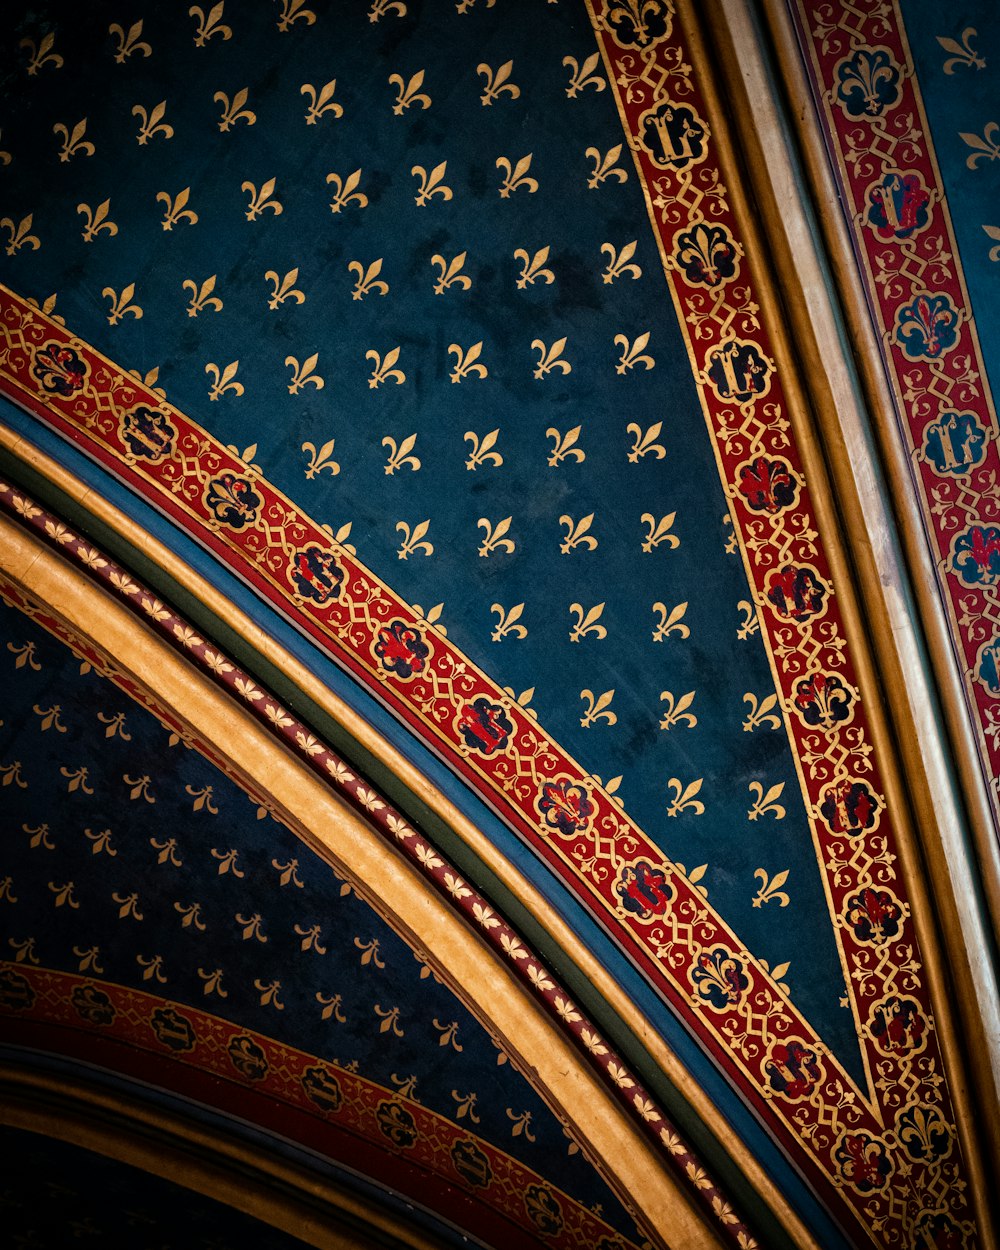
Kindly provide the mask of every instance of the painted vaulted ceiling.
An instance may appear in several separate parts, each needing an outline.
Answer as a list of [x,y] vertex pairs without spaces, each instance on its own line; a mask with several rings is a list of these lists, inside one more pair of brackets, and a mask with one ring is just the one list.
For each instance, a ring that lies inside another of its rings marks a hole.
[[204,1244],[274,1244],[275,1228],[310,1245],[995,1246],[987,1193],[997,1134],[971,1107],[994,1108],[998,664],[996,468],[997,96],[1000,20],[985,3],[953,18],[923,4],[692,6],[649,0],[221,4],[53,3],[19,7],[0,41],[0,439],[4,672],[0,766],[4,1124],[36,1182],[15,1187],[26,1244],[49,1244],[58,1176],[67,1221],[101,1221],[82,1196],[105,1183],[162,1212],[190,1199]]

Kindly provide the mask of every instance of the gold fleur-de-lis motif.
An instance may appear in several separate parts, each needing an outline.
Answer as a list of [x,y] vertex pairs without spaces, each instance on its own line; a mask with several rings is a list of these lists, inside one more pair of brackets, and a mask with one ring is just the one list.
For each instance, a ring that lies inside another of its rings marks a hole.
[[362,300],[366,294],[376,293],[382,296],[387,295],[390,289],[389,284],[377,276],[382,272],[383,258],[377,258],[366,269],[361,261],[354,260],[348,263],[348,271],[355,275],[355,284],[351,295],[354,300]]
[[194,38],[195,47],[204,47],[209,40],[217,35],[225,42],[232,37],[232,31],[230,27],[222,22],[224,7],[224,0],[220,0],[207,14],[198,6],[194,6],[189,9],[188,15],[196,18],[198,23]]
[[997,245],[989,249],[988,255],[990,261],[995,262],[1000,261],[1000,227],[983,224],[982,229],[990,238],[997,241]]
[[582,65],[572,56],[564,57],[562,63],[564,67],[570,68],[570,81],[566,91],[567,98],[574,99],[584,90],[589,87],[593,88],[596,94],[602,92],[606,85],[605,79],[599,74],[595,73],[600,61],[600,53],[594,53],[585,59]]
[[28,666],[34,671],[41,671],[42,667],[36,657],[36,647],[34,641],[29,641],[18,647],[12,642],[7,642],[7,650],[16,656],[15,668],[19,669]]
[[788,879],[790,869],[782,870],[770,879],[766,870],[762,867],[755,869],[754,876],[761,884],[752,900],[752,907],[758,908],[772,901],[776,901],[781,908],[787,907],[791,901],[789,895],[781,889]]
[[134,801],[143,798],[147,803],[154,804],[156,800],[149,790],[151,779],[147,773],[135,778],[123,773],[122,781],[129,787],[129,798]]
[[522,269],[516,283],[517,289],[523,289],[528,285],[533,285],[537,280],[549,286],[554,282],[555,276],[552,270],[546,267],[549,257],[550,247],[546,246],[529,256],[529,252],[525,249],[520,248],[514,251],[514,259],[520,261],[522,265]]
[[474,471],[480,466],[488,462],[499,468],[503,463],[503,455],[494,449],[500,432],[498,428],[484,435],[481,440],[473,431],[467,431],[463,436],[465,441],[471,444],[472,452],[465,462],[467,470]]
[[601,252],[609,257],[608,265],[602,274],[602,279],[605,284],[611,284],[617,279],[627,274],[634,280],[640,279],[642,272],[642,268],[631,260],[635,253],[637,245],[637,239],[623,245],[619,253],[610,242],[606,242],[601,245]]
[[[12,156],[10,152],[5,150],[0,150],[0,165],[5,166],[11,164]],[[0,131],[0,137],[2,137],[2,131]]]
[[516,548],[516,542],[507,536],[512,522],[512,515],[497,521],[495,526],[485,517],[478,518],[477,527],[484,530],[484,537],[478,548],[478,555],[483,559],[498,551],[512,553]]
[[741,600],[737,606],[742,615],[742,619],[737,629],[737,638],[742,641],[746,640],[759,630],[760,623],[753,605],[749,600]]
[[304,888],[304,884],[298,874],[299,860],[293,856],[287,863],[282,863],[276,858],[271,861],[271,865],[279,874],[279,886],[283,888],[290,884],[297,888]]
[[936,36],[936,41],[947,52],[952,54],[943,64],[943,72],[948,75],[954,75],[956,66],[964,66],[969,68],[981,69],[986,67],[986,61],[971,47],[971,39],[978,36],[975,28],[967,27],[961,33],[961,43],[949,37]]
[[660,444],[656,442],[662,430],[662,422],[655,422],[645,431],[636,423],[629,423],[626,432],[633,436],[633,445],[628,454],[628,462],[635,463],[647,454],[652,454],[656,460],[663,459],[666,454],[665,448]]
[[407,6],[402,0],[373,0],[372,6],[368,13],[369,21],[374,24],[387,14],[393,12],[399,17],[406,16]]
[[57,295],[54,293],[40,301],[32,297],[28,297],[28,303],[34,307],[38,308],[54,321],[60,324],[65,324],[65,319],[54,311],[57,299]]
[[171,864],[174,868],[182,866],[182,861],[177,850],[177,843],[175,838],[166,839],[162,842],[158,842],[154,837],[150,837],[150,845],[158,852],[157,859],[157,865]]
[[608,179],[615,179],[621,184],[626,183],[628,176],[627,170],[617,165],[622,152],[622,144],[618,144],[609,149],[603,156],[597,147],[588,147],[584,155],[594,163],[594,169],[588,177],[587,183],[588,189],[596,189]]
[[222,851],[212,848],[210,854],[219,862],[218,875],[226,875],[230,873],[234,876],[241,879],[245,877],[244,871],[237,866],[239,851],[234,847],[226,851]]
[[512,193],[523,188],[530,194],[537,192],[538,188],[538,183],[536,179],[528,175],[534,153],[530,153],[520,158],[512,167],[512,162],[506,157],[501,157],[496,160],[496,168],[506,172],[499,189],[500,198],[509,198]]
[[771,814],[777,820],[783,819],[786,814],[786,808],[776,801],[783,793],[785,782],[777,783],[766,790],[763,783],[757,781],[749,782],[749,791],[754,797],[754,801],[747,813],[749,819],[755,821],[762,815]]
[[276,178],[270,178],[262,184],[259,191],[251,181],[244,182],[241,189],[250,195],[250,200],[246,214],[246,218],[249,222],[257,219],[264,211],[269,210],[276,216],[283,212],[283,206],[277,198],[269,198],[274,195],[276,184]]
[[[22,941],[12,938],[8,938],[8,943],[15,952],[15,962],[26,962],[37,966],[41,960],[35,955],[35,940],[32,936]],[[49,886],[50,890],[56,889],[50,881]],[[69,889],[73,889],[73,883],[69,882]],[[60,905],[57,900],[56,906]]]
[[159,371],[159,366],[155,366],[144,375],[138,370],[131,370],[130,372],[133,376],[161,398],[165,398],[165,391],[161,388],[156,387]]
[[210,401],[217,401],[221,395],[231,392],[238,397],[244,394],[244,385],[235,379],[239,364],[239,360],[235,360],[222,368],[213,362],[206,363],[205,370],[214,380],[209,392]]
[[[479,1123],[480,1119],[475,1110],[477,1095],[474,1091],[463,1095],[452,1089],[451,1094],[457,1105],[454,1118],[459,1119],[468,1116],[471,1122]],[[468,7],[472,7],[476,0],[467,0]],[[490,2],[486,7],[491,7]]]
[[[54,907],[68,906],[72,909],[77,909],[80,905],[73,895],[75,883],[70,881],[60,885],[50,881],[47,888],[55,895]],[[29,940],[33,947],[33,938]],[[36,959],[31,961],[37,963]]]
[[564,460],[571,459],[581,464],[586,458],[584,450],[576,445],[583,426],[579,425],[570,429],[563,435],[554,426],[546,430],[546,437],[553,440],[553,448],[548,457],[547,464],[551,467],[556,467]]
[[154,106],[149,113],[143,105],[135,105],[132,110],[132,115],[141,118],[141,125],[137,137],[138,144],[143,146],[147,144],[150,139],[160,135],[167,141],[174,135],[173,127],[162,120],[166,110],[166,104],[165,100]]
[[410,454],[414,449],[417,438],[416,433],[404,438],[397,447],[396,441],[391,436],[387,436],[382,439],[382,446],[389,448],[389,457],[384,470],[386,475],[392,475],[398,470],[405,467],[410,467],[412,471],[418,471],[421,466],[421,461],[417,456]]
[[198,223],[198,214],[187,206],[190,194],[190,186],[179,191],[175,197],[171,198],[168,192],[164,191],[157,193],[156,200],[164,205],[165,215],[161,224],[164,231],[171,231],[176,223],[186,220],[191,225]]
[[185,279],[182,283],[182,290],[190,290],[191,298],[187,311],[189,317],[195,317],[206,308],[211,308],[218,312],[223,309],[223,301],[217,296],[213,294],[218,276],[213,274],[201,283],[200,288],[195,279]]
[[54,727],[58,733],[66,733],[66,727],[59,719],[62,710],[60,704],[55,704],[46,709],[42,709],[37,703],[33,709],[40,718],[40,728],[42,732]]
[[453,190],[443,182],[448,162],[444,161],[439,164],[428,174],[423,166],[415,165],[411,170],[411,175],[420,179],[420,186],[415,201],[418,206],[424,206],[436,195],[440,195],[445,202],[453,198]]
[[104,288],[101,295],[111,301],[111,310],[108,317],[109,324],[113,326],[117,324],[126,316],[131,316],[138,321],[143,315],[143,310],[138,304],[131,302],[135,294],[135,283],[130,283],[118,294],[110,287]]
[[55,850],[55,845],[51,840],[49,827],[46,822],[36,827],[30,827],[25,821],[22,825],[22,831],[31,835],[29,844],[32,849],[37,849],[41,847],[48,850]]
[[297,922],[294,926],[295,933],[300,937],[300,949],[303,953],[308,950],[312,950],[321,955],[326,953],[326,947],[320,943],[321,926],[318,922],[310,926],[300,926]]
[[481,340],[464,350],[458,343],[453,343],[448,346],[448,352],[455,357],[455,363],[450,373],[450,379],[453,384],[457,384],[472,376],[483,378],[488,376],[488,367],[479,360],[484,345]]
[[72,952],[79,960],[78,971],[82,973],[92,970],[95,975],[103,975],[103,966],[99,963],[100,949],[96,944],[90,948],[74,947]]
[[383,1034],[390,1031],[397,1037],[404,1037],[404,1031],[400,1026],[400,1009],[397,1005],[387,1009],[382,1009],[379,1004],[374,1004],[374,1013],[380,1017],[381,1022],[378,1031]]
[[419,604],[413,604],[413,609],[420,623],[431,627],[443,636],[447,636],[447,628],[440,623],[442,614],[444,610],[444,603],[442,602],[425,611]]
[[284,1010],[284,1005],[280,1000],[278,996],[281,986],[281,981],[276,979],[270,982],[265,982],[261,979],[254,979],[254,986],[260,995],[259,1002],[261,1006],[271,1006],[278,1010]]
[[659,618],[657,624],[652,633],[653,642],[663,642],[673,633],[684,639],[690,636],[690,627],[682,621],[688,607],[688,602],[686,601],[670,609],[662,602],[657,602],[652,605],[653,612]]
[[560,515],[559,523],[566,528],[566,535],[560,546],[561,554],[567,554],[579,547],[592,551],[598,547],[598,539],[588,532],[593,521],[594,513],[584,516],[579,522],[575,522],[569,514]]
[[197,971],[200,979],[205,983],[203,991],[204,996],[214,993],[223,998],[228,997],[228,991],[222,987],[223,970],[217,969],[208,972],[199,967]]
[[580,692],[580,697],[587,705],[587,709],[580,722],[582,728],[589,728],[599,721],[606,721],[609,726],[617,724],[617,714],[609,709],[615,693],[614,689],[603,692],[600,696],[595,696],[591,690],[585,689]]
[[564,337],[553,342],[549,348],[541,339],[534,340],[531,345],[533,350],[539,352],[539,361],[534,370],[533,375],[534,379],[541,379],[554,370],[558,370],[565,376],[572,371],[571,363],[562,357],[562,353],[565,349],[568,340]]
[[45,35],[37,45],[32,37],[25,38],[20,41],[19,47],[29,51],[29,62],[27,66],[27,72],[29,76],[35,76],[41,68],[49,64],[55,69],[62,67],[64,61],[61,55],[53,51],[54,39],[54,33],[50,32]]
[[477,74],[485,78],[484,91],[480,98],[483,106],[489,106],[504,94],[509,94],[511,99],[518,99],[521,93],[519,87],[510,80],[514,61],[509,60],[493,71],[488,64],[482,63],[477,66]]
[[659,723],[661,729],[668,730],[684,723],[691,727],[697,726],[697,716],[692,712],[688,710],[693,702],[696,692],[692,690],[676,698],[670,690],[660,692],[659,699],[666,704],[666,709]]
[[397,553],[398,559],[405,560],[411,555],[421,550],[426,557],[432,556],[434,550],[433,543],[424,539],[429,530],[430,521],[426,520],[416,524],[411,530],[410,525],[403,521],[397,522],[395,528],[397,533],[403,533],[403,541]]
[[362,942],[359,936],[354,937],[354,946],[362,952],[360,962],[363,967],[372,964],[381,971],[386,966],[379,953],[380,945],[378,938],[373,938],[366,942]]
[[182,927],[191,928],[204,932],[207,926],[201,918],[202,905],[198,901],[188,905],[184,905],[179,902],[174,902],[174,908],[182,917],[181,923]]
[[616,366],[616,373],[622,375],[640,365],[647,371],[652,370],[655,366],[655,359],[650,355],[643,353],[649,342],[650,332],[646,331],[640,335],[631,343],[625,334],[617,334],[614,339],[615,346],[620,348],[622,353],[619,361]]
[[444,1047],[450,1044],[456,1052],[461,1052],[464,1048],[457,1040],[457,1033],[459,1029],[459,1025],[457,1021],[443,1024],[434,1017],[433,1026],[439,1033],[439,1046]]
[[94,240],[101,231],[107,231],[111,238],[118,233],[118,225],[109,218],[110,200],[106,199],[93,210],[86,203],[82,203],[77,206],[77,213],[86,215],[86,224],[82,234],[83,241],[88,243]]
[[392,1072],[390,1079],[397,1088],[398,1097],[411,1099],[419,1103],[419,1099],[415,1093],[415,1089],[418,1082],[416,1075],[412,1074],[406,1077],[401,1077]]
[[342,1009],[342,995],[337,994],[327,997],[320,991],[315,992],[315,998],[323,1007],[321,1014],[321,1020],[335,1019],[340,1023],[345,1023],[347,1018]]
[[781,729],[781,717],[773,712],[778,703],[778,696],[774,692],[760,700],[751,692],[746,692],[743,697],[743,702],[750,705],[750,711],[743,723],[744,732],[750,732],[764,725],[768,725],[773,729]]
[[268,303],[268,309],[275,310],[289,298],[299,305],[305,302],[306,298],[305,294],[295,286],[299,275],[299,269],[295,267],[280,278],[276,271],[267,271],[264,276],[265,280],[271,282],[274,288]]
[[433,286],[435,295],[441,295],[453,285],[457,285],[462,289],[467,290],[471,288],[473,282],[469,276],[461,272],[467,258],[467,252],[464,251],[457,255],[449,262],[440,254],[435,254],[431,259],[431,264],[439,268],[439,275]]
[[33,214],[29,213],[16,224],[12,218],[6,217],[0,220],[0,230],[8,230],[10,235],[5,248],[7,257],[13,256],[22,246],[27,246],[33,250],[38,251],[41,245],[40,240],[36,235],[31,234],[31,227],[33,223]]
[[972,133],[960,132],[960,138],[970,147],[975,150],[966,158],[966,164],[969,169],[974,170],[980,160],[987,160],[992,161],[1000,159],[1000,123],[992,121],[985,126],[982,136]]
[[373,363],[373,372],[368,381],[369,388],[374,389],[387,382],[391,381],[398,385],[402,385],[406,379],[406,375],[401,369],[395,368],[400,356],[400,347],[398,346],[389,350],[383,358],[377,350],[371,349],[365,353],[365,358]]
[[315,125],[319,117],[329,113],[336,119],[343,116],[344,108],[333,99],[336,88],[336,79],[331,79],[318,90],[312,84],[306,83],[301,86],[299,93],[310,97],[311,103],[305,115],[306,124]]
[[306,358],[300,365],[298,359],[290,354],[285,359],[285,366],[292,369],[292,379],[288,386],[289,394],[295,395],[307,385],[311,385],[317,390],[322,390],[325,385],[324,378],[314,371],[318,363],[318,351]]
[[306,0],[280,0],[282,8],[277,24],[279,32],[286,33],[296,21],[303,20],[307,26],[312,26],[316,20],[316,14],[311,10],[305,7]]
[[707,862],[694,868],[689,873],[682,863],[675,861],[675,867],[678,871],[686,876],[689,883],[694,885],[699,893],[704,897],[708,898],[708,892],[707,887],[698,884],[704,876],[708,866]]
[[325,470],[329,471],[333,477],[340,473],[340,464],[331,458],[335,444],[335,439],[331,438],[318,450],[313,442],[306,442],[302,444],[301,450],[309,455],[309,462],[305,472],[306,479],[311,480]]
[[583,637],[592,635],[599,640],[607,637],[607,630],[605,626],[599,623],[606,604],[602,602],[589,609],[585,609],[579,602],[571,604],[569,610],[575,620],[569,635],[570,643],[579,643]]
[[135,53],[139,53],[144,57],[150,57],[152,50],[151,46],[146,42],[141,40],[144,20],[140,19],[131,26],[127,33],[121,25],[114,23],[109,27],[109,34],[117,38],[118,42],[114,58],[116,63],[121,64],[130,56]]
[[642,513],[641,522],[648,527],[648,531],[644,537],[640,549],[645,553],[649,553],[662,543],[666,543],[669,549],[676,549],[680,544],[680,540],[677,536],[670,532],[677,513],[673,512],[657,520],[652,513]]
[[[456,4],[456,11],[459,15],[463,15],[469,12],[476,4],[476,0],[459,0]],[[496,0],[486,0],[486,9],[494,7]]]
[[388,77],[389,84],[397,88],[397,96],[393,106],[393,114],[399,116],[412,106],[417,105],[423,110],[427,110],[431,105],[432,101],[429,95],[420,91],[425,79],[425,71],[421,69],[415,72],[407,82],[399,73],[394,73]]
[[332,172],[327,175],[326,182],[334,186],[334,197],[330,205],[331,212],[338,213],[352,202],[357,202],[358,208],[364,208],[368,203],[368,197],[357,189],[359,185],[362,172],[360,167],[344,179],[339,175]]
[[119,904],[118,919],[132,918],[141,922],[145,916],[138,910],[139,896],[136,891],[128,894],[113,892],[112,897],[113,901]]
[[703,783],[703,778],[696,779],[685,786],[678,778],[671,778],[668,782],[668,787],[673,796],[667,808],[667,815],[674,818],[684,811],[690,811],[697,815],[703,814],[705,809],[703,803],[695,797],[701,790]]
[[222,91],[216,92],[213,98],[214,102],[222,106],[222,116],[218,124],[221,132],[228,132],[238,121],[244,121],[249,127],[256,123],[256,114],[246,106],[248,98],[248,88],[243,88],[236,92],[232,100]]
[[520,622],[525,605],[523,602],[513,606],[508,610],[498,603],[491,605],[491,612],[499,617],[491,635],[492,642],[498,642],[510,635],[521,640],[528,636],[528,628]]
[[56,123],[53,127],[53,133],[62,136],[62,146],[59,152],[59,160],[65,163],[78,154],[92,156],[96,149],[93,143],[84,138],[88,119],[84,116],[70,131],[69,127],[62,123]]

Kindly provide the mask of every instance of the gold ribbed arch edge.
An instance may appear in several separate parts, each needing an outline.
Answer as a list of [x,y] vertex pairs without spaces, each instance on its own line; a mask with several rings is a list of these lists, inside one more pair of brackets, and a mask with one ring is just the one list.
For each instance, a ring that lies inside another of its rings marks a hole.
[[[195,738],[211,746],[235,778],[266,799],[277,815],[312,850],[335,868],[406,942],[420,949],[461,1000],[497,1039],[542,1098],[561,1119],[619,1197],[633,1210],[639,1226],[658,1250],[719,1250],[725,1245],[697,1213],[681,1185],[664,1168],[653,1147],[578,1050],[502,961],[482,943],[443,899],[332,790],[243,709],[124,607],[36,538],[5,517],[0,517],[0,564],[15,583],[94,646],[180,720]],[[379,881],[379,894],[372,893],[371,881]]]

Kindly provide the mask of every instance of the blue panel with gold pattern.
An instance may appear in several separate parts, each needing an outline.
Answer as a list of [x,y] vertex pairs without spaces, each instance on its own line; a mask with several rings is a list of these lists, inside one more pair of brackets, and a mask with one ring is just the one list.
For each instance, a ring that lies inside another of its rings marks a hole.
[[[279,9],[194,10],[182,21],[147,3],[126,27],[110,4],[32,11],[5,43],[0,143],[11,159],[0,171],[0,211],[11,220],[2,280],[55,313],[110,357],[166,388],[171,400],[240,452],[420,609],[475,661],[537,711],[540,723],[611,789],[672,859],[686,865],[751,950],[782,971],[797,1004],[856,1075],[861,1064],[807,815],[709,439],[643,200],[583,4],[540,5],[528,21],[479,3],[334,8],[311,3],[312,20],[281,20]],[[680,790],[699,780],[698,803],[667,815],[674,778]]]

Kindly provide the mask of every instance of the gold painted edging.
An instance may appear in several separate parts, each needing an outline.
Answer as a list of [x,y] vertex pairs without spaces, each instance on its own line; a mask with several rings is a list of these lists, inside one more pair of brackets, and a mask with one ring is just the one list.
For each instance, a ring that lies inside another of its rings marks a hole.
[[475,854],[546,933],[549,939],[604,999],[711,1132],[793,1242],[800,1250],[822,1250],[783,1194],[666,1043],[657,1029],[544,897],[458,807],[384,737],[271,636],[170,549],[47,454],[0,422],[0,446],[73,500],[178,583],[257,654],[281,671],[301,692],[381,762]]
[[[829,302],[823,268],[801,201],[801,193],[748,4],[708,0],[695,18],[690,4],[679,5],[691,30],[695,60],[718,56],[730,106],[724,111],[739,138],[744,167],[730,180],[738,213],[750,228],[750,262],[762,278],[762,304],[791,400],[790,417],[800,445],[830,563],[900,849],[900,864],[910,897],[963,1148],[984,1246],[1000,1245],[988,1178],[1000,1173],[1000,1120],[977,1112],[998,1105],[997,1002],[987,937],[978,918],[959,833],[964,814],[950,774],[952,763],[937,740],[935,694],[923,678],[922,642],[909,615],[909,593],[914,592],[924,616],[934,615],[933,577],[901,562],[894,518],[886,512],[882,467],[888,468],[894,501],[909,501],[908,477],[900,477],[899,449],[885,447],[895,422],[877,350],[847,251],[835,255],[840,310]],[[772,35],[779,37],[780,60],[800,140],[806,150],[814,203],[837,205],[836,191],[821,177],[823,145],[781,0],[764,0]],[[868,415],[858,403],[854,370],[838,331],[840,311],[846,312],[855,358],[861,357],[864,400],[881,434],[880,458],[871,445]],[[828,250],[841,246],[839,209],[819,213]],[[923,551],[923,533],[904,517],[907,558],[916,533]],[[937,670],[942,635],[932,622],[930,637]],[[959,719],[949,707],[949,731],[958,719],[969,742],[964,700]],[[743,188],[748,188],[756,200],[752,210]]]
[[410,946],[418,947],[467,1006],[502,1045],[521,1072],[565,1124],[656,1246],[684,1250],[716,1250],[724,1244],[698,1213],[685,1191],[664,1166],[654,1149],[582,1055],[516,977],[412,867],[319,778],[250,715],[123,606],[34,536],[0,515],[0,561],[15,582],[106,655],[185,725],[196,739],[210,744],[233,774],[257,794],[264,793],[281,820],[354,887]]
[[[82,1083],[9,1065],[0,1065],[0,1120],[2,1124],[60,1140],[138,1168],[238,1210],[320,1250],[371,1250],[371,1232],[410,1250],[440,1250],[439,1243],[397,1219],[383,1207],[335,1185],[315,1174],[275,1158],[263,1159],[259,1151],[209,1128],[116,1094],[112,1097]],[[365,1232],[353,1232],[336,1224],[362,1225]]]

